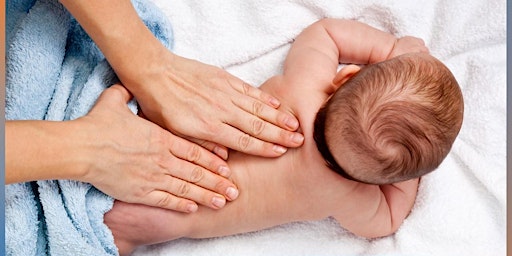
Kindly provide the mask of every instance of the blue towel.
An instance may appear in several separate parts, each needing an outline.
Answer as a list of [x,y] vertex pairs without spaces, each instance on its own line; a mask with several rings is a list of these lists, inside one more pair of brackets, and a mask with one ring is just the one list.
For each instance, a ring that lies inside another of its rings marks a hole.
[[[7,56],[6,61],[6,105],[5,114],[7,120],[72,120],[84,115],[89,111],[103,90],[118,81],[116,76],[97,47],[76,21],[57,0],[7,0],[6,39]],[[7,185],[5,189],[5,213],[6,251],[7,255],[119,255],[111,233],[103,223],[103,215],[113,206],[113,199],[86,183],[66,180],[51,180]],[[173,41],[171,25],[162,12],[149,1],[135,0],[133,2],[139,15],[146,25],[167,48],[171,49]],[[136,102],[132,101],[128,106],[135,114],[137,110]]]

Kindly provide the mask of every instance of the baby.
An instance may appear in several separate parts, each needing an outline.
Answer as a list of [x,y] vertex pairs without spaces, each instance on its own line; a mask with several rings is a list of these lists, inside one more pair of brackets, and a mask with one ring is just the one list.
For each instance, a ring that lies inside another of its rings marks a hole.
[[365,67],[344,84],[342,88],[338,89],[317,114],[313,136],[319,150],[329,167],[345,178],[359,182],[382,185],[395,183],[419,177],[435,169],[448,153],[461,126],[463,106],[461,93],[457,83],[450,71],[440,61],[426,54],[405,54],[386,61]]
[[[281,108],[299,119],[305,139],[302,147],[290,150],[278,158],[264,158],[233,152],[228,162],[232,171],[232,179],[241,191],[238,199],[229,203],[220,211],[202,207],[195,213],[189,214],[116,201],[112,210],[105,214],[104,222],[111,230],[120,254],[129,254],[136,246],[162,242],[183,237],[198,238],[222,236],[258,230],[295,221],[319,220],[333,216],[341,226],[357,235],[372,238],[390,235],[396,231],[413,207],[419,182],[419,177],[435,169],[447,155],[460,129],[463,115],[463,100],[458,84],[449,70],[439,61],[430,55],[422,40],[412,37],[396,38],[392,35],[353,20],[324,19],[306,28],[296,39],[285,61],[283,73],[266,81],[260,88],[279,98],[282,103]],[[348,65],[337,71],[339,63],[369,64],[363,67]]]

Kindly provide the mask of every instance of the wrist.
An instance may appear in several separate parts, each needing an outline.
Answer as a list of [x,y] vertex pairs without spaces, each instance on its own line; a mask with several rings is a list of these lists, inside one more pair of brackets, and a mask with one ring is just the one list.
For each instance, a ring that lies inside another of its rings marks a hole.
[[387,55],[386,60],[395,57],[394,51],[395,51],[397,44],[398,46],[398,42],[399,38],[395,37],[394,37],[393,44]]
[[145,86],[158,84],[158,79],[162,79],[165,73],[169,73],[168,69],[174,62],[175,56],[160,42],[151,34],[144,38],[139,38],[136,42],[130,43],[133,45],[137,44],[143,46],[133,46],[127,45],[122,52],[130,54],[123,54],[120,52],[119,56],[113,57],[118,60],[114,63],[110,63],[123,85],[135,95],[138,95],[140,91],[146,90]]
[[138,78],[139,73],[143,73],[146,68],[159,60],[166,49],[160,41],[158,41],[144,24],[139,20],[131,26],[126,28],[120,29],[116,32],[107,32],[102,36],[104,43],[98,44],[111,66],[124,84],[130,83],[133,78]]
[[66,155],[69,159],[67,168],[69,168],[65,178],[85,182],[91,182],[90,177],[95,162],[100,160],[95,157],[97,148],[95,145],[99,140],[98,133],[91,129],[89,124],[83,121],[84,117],[78,119],[66,122],[66,132],[70,135],[64,146],[66,150]]
[[97,0],[60,0],[76,19],[88,34],[98,46],[122,82],[128,89],[133,90],[140,86],[135,79],[144,79],[148,78],[140,75],[146,68],[159,60],[162,55],[162,51],[167,50],[163,44],[158,40],[146,26],[140,18],[131,2],[124,0],[111,0],[107,1]]
[[141,106],[150,105],[157,109],[160,104],[157,99],[170,99],[162,94],[169,93],[167,89],[177,76],[179,79],[179,72],[175,67],[185,65],[183,58],[172,53],[159,42],[155,38],[156,42],[153,47],[148,47],[136,57],[135,56],[131,63],[123,63],[121,68],[115,71],[121,82],[137,100]]

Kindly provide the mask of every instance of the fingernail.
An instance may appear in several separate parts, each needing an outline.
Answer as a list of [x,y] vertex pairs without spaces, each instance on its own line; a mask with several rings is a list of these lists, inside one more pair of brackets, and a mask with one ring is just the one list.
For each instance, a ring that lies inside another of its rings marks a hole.
[[275,98],[270,98],[269,102],[273,107],[278,108],[280,105],[280,101]]
[[192,203],[188,204],[186,209],[189,213],[196,212],[198,210],[198,206],[195,204]]
[[226,203],[225,198],[216,196],[214,198],[213,196],[212,203],[213,205],[218,208],[222,208],[225,204]]
[[292,141],[297,144],[302,144],[304,140],[304,136],[302,134],[298,133],[294,133],[292,136]]
[[290,129],[295,130],[297,129],[299,125],[298,121],[294,118],[287,117],[286,121],[285,122],[286,126]]
[[283,147],[278,145],[274,145],[273,148],[273,149],[276,153],[283,154],[287,151],[287,149]]
[[237,198],[239,194],[238,190],[232,187],[230,187],[226,190],[226,194],[230,200],[233,200]]
[[225,177],[229,177],[230,173],[230,171],[228,167],[224,166],[220,166],[218,172],[221,175]]
[[213,152],[214,150],[214,153],[220,157],[225,160],[227,160],[228,156],[228,152],[227,150],[222,148],[218,146],[215,146]]

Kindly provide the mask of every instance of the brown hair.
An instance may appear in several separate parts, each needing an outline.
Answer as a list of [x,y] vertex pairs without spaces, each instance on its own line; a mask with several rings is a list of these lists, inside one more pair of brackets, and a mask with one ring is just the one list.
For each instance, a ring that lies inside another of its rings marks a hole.
[[[407,54],[389,60],[364,67],[336,91],[317,115],[314,135],[317,146],[331,168],[347,178],[367,183],[378,184],[388,184],[422,176],[437,168],[448,153],[461,127],[463,115],[463,101],[461,91],[452,73],[438,60],[427,54]],[[350,150],[356,164],[347,166],[347,164],[338,160],[344,158],[338,148],[341,143]]]

